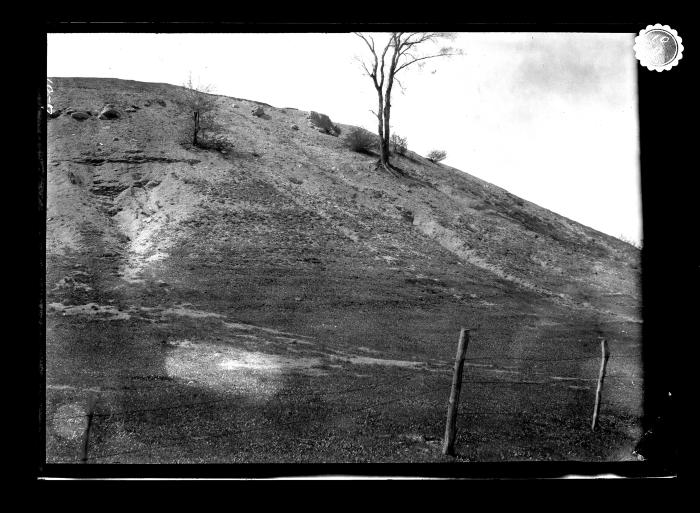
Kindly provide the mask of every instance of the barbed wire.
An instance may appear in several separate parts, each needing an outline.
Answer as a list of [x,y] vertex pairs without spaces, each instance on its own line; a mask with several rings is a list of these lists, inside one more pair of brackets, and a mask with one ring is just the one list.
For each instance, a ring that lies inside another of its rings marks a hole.
[[[89,460],[95,460],[109,458],[115,456],[130,454],[141,454],[150,452],[154,449],[160,449],[178,446],[183,440],[192,440],[192,437],[187,436],[183,437],[179,437],[173,442],[165,444],[161,444],[145,449],[136,449],[92,456],[87,458]],[[334,418],[339,418],[382,406],[410,399],[414,399],[425,394],[422,392],[415,394],[403,395],[386,400],[372,403],[372,404],[344,411],[336,414]],[[204,436],[197,437],[198,442],[204,439],[212,439],[242,434],[265,429],[270,426],[266,424],[261,426],[255,426],[250,428],[234,430],[230,430],[220,433],[214,433]],[[315,419],[302,418],[286,421],[276,422],[274,427],[280,427],[302,423],[306,423]],[[417,376],[412,376],[407,379],[415,379]]]
[[[341,389],[327,391],[315,389],[305,390],[291,389],[271,395],[283,405],[282,399],[289,397],[302,398],[313,396],[318,397],[341,397],[363,391],[378,390],[384,387],[423,379],[422,390],[408,394],[404,390],[400,396],[333,413],[334,418],[342,418],[374,408],[412,399],[430,399],[435,392],[443,393],[445,404],[450,390],[450,383],[441,380],[454,370],[454,364],[431,361],[423,368],[414,369],[422,372]],[[95,424],[108,423],[132,415],[158,414],[180,410],[187,413],[203,406],[212,406],[216,411],[240,405],[239,397],[233,398],[229,397],[182,403],[173,405],[102,412],[93,411],[78,415],[54,416],[54,420],[77,419],[91,415]],[[88,460],[94,461],[122,455],[149,453],[156,450],[180,445],[186,441],[215,439],[258,431],[271,427],[270,422],[260,425],[239,429],[227,430],[202,436],[179,436],[167,443],[149,447],[89,456]],[[572,382],[588,383],[599,381],[593,377],[550,376],[546,379],[462,379],[463,384],[513,387],[522,386],[551,386],[568,385]],[[111,379],[144,380],[155,382],[142,385],[132,383],[126,386],[99,388],[98,393],[134,390],[138,391],[156,389],[161,390],[174,387],[187,387],[183,381],[169,382],[172,378],[161,376],[117,375]],[[575,361],[600,360],[600,355],[580,356],[565,358],[545,358],[490,355],[465,358],[464,363],[488,360],[495,361],[511,361],[545,363],[559,363]],[[491,410],[465,409],[458,413],[458,417],[479,416],[526,417],[561,417],[560,413],[534,412],[525,410],[511,411],[495,409]],[[275,428],[319,420],[319,417],[306,417],[297,419],[274,421]],[[485,373],[503,371],[519,375],[523,372],[501,369],[491,366],[475,366],[470,372]],[[643,376],[607,374],[605,380],[629,381],[642,380]],[[640,355],[621,354],[608,356],[610,360],[642,357]],[[223,390],[224,393],[239,392],[239,388]],[[284,376],[309,376],[305,374],[291,373]],[[526,373],[532,375],[548,375],[541,372]],[[147,415],[146,422],[151,422],[151,416]],[[590,390],[594,387],[582,387]]]
[[[235,401],[230,397],[225,398],[214,399],[203,401],[198,401],[168,406],[145,408],[129,409],[112,412],[99,413],[93,412],[92,418],[107,418],[138,413],[143,413],[169,411],[179,409],[196,407],[204,405],[210,405]],[[372,389],[419,377],[421,375],[413,375],[391,380],[383,381],[369,385],[333,391],[326,392],[320,395],[341,395],[354,392]],[[275,394],[275,397],[286,397],[290,396],[305,397],[315,395],[319,395],[319,391],[315,390],[307,393],[300,393],[296,391],[290,391],[280,394]],[[76,419],[88,416],[89,412],[84,414],[61,416],[54,416],[53,419],[60,420],[65,420]]]
[[[412,394],[403,393],[399,396],[343,411],[335,414],[335,418],[343,417],[382,406],[412,399],[425,398],[433,392],[439,392],[445,395],[445,403],[448,389],[443,383],[432,383],[429,391],[421,390]],[[547,415],[543,412],[531,412],[524,410],[515,411],[493,410],[481,410],[467,409],[460,412],[459,417],[471,416],[475,415],[519,417],[536,416],[560,416],[556,414]],[[98,460],[120,455],[148,453],[158,449],[178,446],[184,441],[193,441],[192,436],[181,436],[166,444],[159,444],[155,447],[116,452],[91,456],[88,460]],[[341,395],[359,391],[372,389],[427,377],[422,374],[417,374],[389,380],[385,380],[369,385],[344,389],[330,392],[331,395]],[[229,430],[219,433],[214,433],[204,436],[198,436],[195,440],[213,439],[258,431],[270,427],[269,423],[244,429]],[[212,401],[200,401],[200,402],[153,409],[141,409],[124,411],[120,413],[133,413],[151,411],[165,411],[177,408],[189,408],[212,403]],[[552,382],[524,382],[512,381],[508,382],[484,380],[463,380],[468,383],[501,384],[515,385],[524,384],[552,384]],[[287,426],[309,421],[314,419],[306,417],[287,421],[275,422],[275,427]],[[293,395],[300,397],[311,394],[304,394],[300,396],[298,392],[291,391],[281,396]],[[109,414],[101,414],[100,417],[109,417]],[[313,394],[318,394],[314,390]]]
[[[599,353],[598,355],[584,356],[584,355],[566,358],[547,358],[525,357],[501,356],[496,355],[490,356],[481,356],[465,358],[465,361],[501,360],[531,361],[536,362],[556,362],[594,360],[600,360],[601,357]],[[624,354],[622,355],[610,355],[609,359],[640,358],[642,355]]]
[[[502,369],[495,367],[478,367],[469,369],[473,371],[490,372],[503,372],[522,373],[519,371],[514,371],[511,369]],[[607,373],[606,378],[625,380],[640,380],[644,378],[641,376],[633,376]],[[560,380],[564,381],[569,380],[587,380],[596,381],[598,378],[593,378],[565,377],[551,376],[550,379],[555,380]],[[425,369],[432,372],[437,372],[452,373],[454,370],[454,366],[449,367],[445,367],[437,369]],[[530,374],[541,375],[545,375],[544,373],[538,372],[530,372]]]
[[[344,418],[350,415],[375,408],[408,400],[427,397],[425,390],[410,394],[403,394],[399,396],[339,412],[334,413],[334,419]],[[179,446],[182,442],[194,440],[191,436],[180,436],[165,444],[159,444],[145,448],[133,449],[89,456],[88,460],[100,460],[117,456],[132,454],[143,454],[152,452],[156,450]],[[458,413],[458,417],[464,417],[476,415],[517,417],[540,416],[561,418],[559,414],[553,413],[535,412],[524,410],[513,411],[497,410],[480,410],[466,409]],[[216,439],[263,430],[272,426],[267,422],[266,424],[241,429],[229,430],[196,437],[197,442],[204,440]],[[310,422],[316,419],[305,417],[302,418],[284,421],[279,421],[274,423],[275,428]],[[419,374],[414,376],[405,376],[398,380],[391,380],[375,384],[370,387],[355,388],[351,390],[359,390],[392,384],[398,381],[408,381],[419,378]],[[445,392],[445,387],[432,387],[431,391]]]
[[[233,400],[228,398],[213,399],[204,401],[198,401],[181,404],[148,408],[141,408],[101,413],[92,413],[93,418],[109,418],[141,413],[165,412],[185,408],[192,408],[204,405],[213,405]],[[573,381],[596,382],[597,378],[566,377],[559,379],[555,375],[547,380],[493,380],[463,379],[461,383],[476,384],[485,384],[503,386],[528,385],[558,385]],[[375,383],[369,385],[321,393],[320,395],[341,395],[358,391],[369,390],[403,381],[408,379],[420,377],[426,378],[426,375],[417,374],[412,376]],[[318,390],[301,393],[297,391],[290,391],[280,394],[275,394],[276,398],[292,396],[303,397],[319,394]],[[52,418],[59,420],[66,420],[86,417],[88,413],[66,416],[56,416]],[[607,375],[606,379],[628,380],[641,379],[635,377],[611,375]],[[154,386],[144,387],[143,389],[158,388]]]

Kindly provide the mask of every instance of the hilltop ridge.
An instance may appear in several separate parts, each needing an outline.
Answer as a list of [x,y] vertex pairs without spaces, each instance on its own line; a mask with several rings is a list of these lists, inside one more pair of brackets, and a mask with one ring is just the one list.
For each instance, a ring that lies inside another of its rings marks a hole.
[[[152,257],[153,247],[146,248],[143,233],[153,233],[163,226],[169,207],[154,217],[140,218],[137,205],[154,203],[152,198],[169,191],[179,204],[172,214],[178,217],[196,188],[206,196],[205,186],[250,185],[252,180],[261,180],[276,194],[302,208],[312,209],[333,225],[340,235],[359,245],[371,249],[372,227],[369,218],[390,224],[398,236],[434,241],[465,263],[485,269],[502,278],[575,305],[608,308],[599,298],[606,293],[629,296],[627,308],[638,304],[639,251],[629,245],[549,211],[475,177],[443,165],[436,165],[410,151],[408,158],[394,156],[398,165],[427,185],[423,187],[394,179],[374,170],[372,157],[353,153],[343,146],[341,139],[314,132],[305,125],[304,112],[276,109],[266,104],[218,96],[216,117],[239,156],[185,149],[180,144],[188,115],[176,104],[178,86],[103,79],[56,79],[56,109],[70,108],[60,92],[72,91],[69,103],[99,110],[104,102],[118,104],[127,109],[144,90],[168,103],[166,108],[156,104],[125,115],[123,119],[111,121],[89,120],[80,123],[66,116],[51,121],[50,131],[58,136],[48,148],[53,171],[62,171],[61,159],[85,182],[97,182],[90,196],[102,201],[121,188],[136,192],[137,203],[117,195],[112,200],[122,208],[111,221],[104,219],[106,234],[117,236],[120,229],[132,238],[130,252]],[[250,105],[265,105],[272,117],[269,121],[250,115]],[[166,182],[149,187],[139,187],[140,181],[153,176]],[[132,179],[127,172],[139,165],[144,171],[139,179]],[[611,310],[623,314],[624,307],[613,305]],[[171,178],[179,169],[183,174],[182,180]],[[303,128],[296,132],[289,127],[294,123]],[[108,85],[118,85],[118,90],[110,91]],[[82,87],[69,89],[78,80]],[[213,169],[209,175],[202,175],[206,168]],[[189,185],[186,180],[200,181]],[[351,127],[340,125],[346,131]]]

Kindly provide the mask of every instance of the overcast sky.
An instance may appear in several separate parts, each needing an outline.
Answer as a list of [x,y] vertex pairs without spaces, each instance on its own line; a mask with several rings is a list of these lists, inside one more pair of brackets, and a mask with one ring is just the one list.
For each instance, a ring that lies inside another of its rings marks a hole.
[[[408,148],[424,155],[433,149],[444,149],[449,157],[443,162],[506,189],[514,194],[605,233],[638,241],[641,237],[641,214],[637,101],[637,62],[633,53],[634,34],[536,33],[460,33],[452,44],[464,50],[465,55],[428,61],[422,69],[407,68],[401,78],[405,91],[395,87],[392,102],[392,130],[408,138]],[[363,75],[356,57],[366,56],[364,43],[353,34],[48,34],[47,76],[54,77],[108,77],[182,85],[191,71],[194,79],[212,85],[215,93],[265,102],[277,107],[292,107],[326,113],[335,121],[376,130],[376,121],[369,109],[376,109],[376,94],[370,79]]]

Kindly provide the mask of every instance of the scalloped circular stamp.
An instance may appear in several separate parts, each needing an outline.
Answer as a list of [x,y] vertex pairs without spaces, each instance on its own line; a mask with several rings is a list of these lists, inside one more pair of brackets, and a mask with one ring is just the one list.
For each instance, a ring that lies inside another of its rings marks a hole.
[[634,49],[636,58],[640,61],[641,65],[646,67],[650,70],[659,72],[670,69],[677,65],[682,56],[683,49],[682,40],[678,35],[676,30],[672,29],[667,25],[656,24],[650,25],[640,31],[639,35],[635,39]]

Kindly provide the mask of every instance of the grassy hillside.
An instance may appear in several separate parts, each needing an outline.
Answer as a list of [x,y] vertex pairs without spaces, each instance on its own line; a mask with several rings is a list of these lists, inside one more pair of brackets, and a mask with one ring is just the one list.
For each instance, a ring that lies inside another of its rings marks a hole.
[[[471,328],[457,445],[460,460],[605,460],[627,458],[638,434],[641,414],[639,252],[630,245],[562,217],[459,170],[431,162],[412,152],[394,161],[411,179],[399,179],[374,168],[375,157],[348,151],[340,138],[318,132],[306,124],[306,112],[221,96],[216,99],[216,119],[235,149],[226,153],[189,147],[184,129],[189,121],[178,87],[110,79],[54,78],[53,104],[64,112],[48,122],[47,231],[47,461],[79,460],[88,397],[97,399],[89,447],[90,462],[256,462],[437,461],[459,327]],[[599,432],[589,432],[600,349],[598,337],[607,337],[612,351]],[[79,121],[64,113],[68,109],[98,111],[110,102],[122,113],[121,119]],[[268,117],[254,117],[251,108],[263,104]]]

